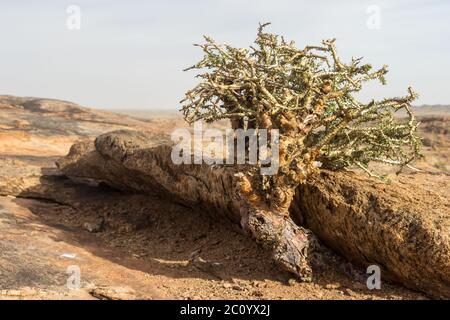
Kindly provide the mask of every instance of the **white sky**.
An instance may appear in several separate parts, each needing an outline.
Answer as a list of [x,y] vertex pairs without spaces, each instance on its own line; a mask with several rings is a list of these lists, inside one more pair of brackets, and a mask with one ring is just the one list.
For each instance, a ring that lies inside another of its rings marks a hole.
[[[273,22],[269,30],[296,41],[299,48],[309,44],[318,44],[323,39],[336,37],[339,53],[346,59],[362,56],[375,67],[389,65],[388,86],[370,86],[361,96],[365,99],[404,95],[409,84],[422,95],[418,103],[435,104],[450,104],[450,1],[429,0],[397,1],[351,1],[225,0],[120,1],[116,0],[30,1],[0,0],[0,94],[6,94],[65,99],[96,108],[163,109],[177,109],[185,91],[195,84],[194,73],[183,73],[182,69],[195,63],[202,57],[201,51],[191,45],[202,41],[202,34],[210,35],[219,42],[225,42],[238,46],[248,46],[254,41],[258,22]],[[70,4],[81,7],[81,30],[68,30],[66,9]],[[368,29],[367,22],[370,15],[366,9],[371,5],[380,7],[380,30]]]

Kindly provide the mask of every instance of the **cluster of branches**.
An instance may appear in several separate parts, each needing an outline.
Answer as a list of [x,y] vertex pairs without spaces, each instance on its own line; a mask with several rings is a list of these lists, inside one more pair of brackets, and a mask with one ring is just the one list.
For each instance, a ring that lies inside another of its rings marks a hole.
[[[365,82],[377,80],[385,85],[386,66],[373,71],[371,65],[361,63],[361,58],[345,63],[338,57],[333,39],[324,41],[318,46],[307,46],[301,50],[292,42],[287,42],[283,37],[265,32],[266,23],[259,27],[255,44],[248,49],[219,44],[209,37],[205,37],[206,43],[198,46],[204,50],[204,57],[200,62],[188,69],[199,69],[204,72],[196,76],[202,81],[185,95],[182,111],[189,124],[200,119],[209,122],[230,118],[233,128],[246,127],[272,129],[280,129],[280,171],[274,176],[259,176],[253,172],[244,173],[242,184],[243,193],[250,194],[255,201],[265,203],[282,212],[287,210],[293,195],[293,191],[298,184],[303,182],[320,167],[338,169],[356,165],[372,175],[381,176],[369,168],[370,162],[379,162],[403,167],[419,155],[420,140],[416,133],[418,124],[411,110],[411,103],[417,96],[410,87],[406,96],[362,103],[355,98],[355,94],[361,90]],[[393,114],[402,109],[406,111],[408,119],[399,121]]]

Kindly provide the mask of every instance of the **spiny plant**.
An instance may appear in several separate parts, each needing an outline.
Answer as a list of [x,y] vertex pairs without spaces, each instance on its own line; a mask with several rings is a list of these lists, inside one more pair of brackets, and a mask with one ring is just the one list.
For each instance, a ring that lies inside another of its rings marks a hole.
[[[418,96],[410,87],[406,96],[371,101],[367,103],[360,102],[355,96],[367,81],[377,80],[385,85],[386,66],[373,71],[371,64],[361,64],[361,57],[345,63],[338,56],[335,46],[335,39],[325,40],[319,46],[307,46],[302,49],[296,48],[294,41],[288,42],[282,37],[264,31],[267,24],[261,24],[258,30],[255,45],[247,49],[218,44],[211,38],[205,36],[206,44],[198,45],[204,52],[203,60],[186,70],[197,69],[203,72],[197,75],[202,81],[186,93],[182,109],[186,121],[190,123],[199,120],[213,122],[222,119],[230,119],[233,128],[278,129],[280,133],[279,150],[280,157],[278,173],[272,176],[260,176],[256,166],[242,174],[241,191],[254,204],[268,205],[272,209],[285,215],[291,202],[296,187],[322,168],[338,170],[351,166],[358,166],[371,175],[381,177],[380,173],[375,172],[368,166],[372,161],[404,167],[419,155],[420,140],[416,133],[418,124],[411,110],[411,103]],[[399,120],[393,114],[401,109],[407,112],[408,120]]]

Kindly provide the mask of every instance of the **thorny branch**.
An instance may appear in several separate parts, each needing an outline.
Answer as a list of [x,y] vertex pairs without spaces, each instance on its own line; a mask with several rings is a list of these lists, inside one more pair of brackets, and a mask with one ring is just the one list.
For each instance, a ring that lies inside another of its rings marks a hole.
[[[198,75],[202,82],[187,92],[182,109],[185,119],[190,123],[199,120],[209,122],[230,118],[233,128],[243,127],[244,123],[251,124],[253,128],[280,129],[280,169],[275,176],[259,176],[256,169],[244,173],[241,182],[241,192],[253,203],[267,206],[282,214],[286,214],[296,187],[321,167],[338,170],[351,166],[358,166],[373,176],[381,176],[369,168],[369,162],[379,162],[404,167],[419,155],[420,140],[416,133],[418,124],[411,110],[411,102],[418,97],[409,87],[407,96],[361,103],[353,95],[362,89],[364,83],[373,80],[378,80],[385,85],[386,66],[372,72],[371,64],[361,64],[361,58],[353,59],[347,64],[339,59],[335,46],[335,39],[326,40],[319,46],[307,46],[303,49],[298,49],[293,42],[286,42],[283,37],[265,32],[266,23],[259,26],[255,45],[248,49],[219,44],[209,37],[205,37],[206,43],[198,46],[205,52],[201,62],[185,70],[197,69],[205,72]],[[409,119],[402,121],[394,117],[394,112],[404,109]]]

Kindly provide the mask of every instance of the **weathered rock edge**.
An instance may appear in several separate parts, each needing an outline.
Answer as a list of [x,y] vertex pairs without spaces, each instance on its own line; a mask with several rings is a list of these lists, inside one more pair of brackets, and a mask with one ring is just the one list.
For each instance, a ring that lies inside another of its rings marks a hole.
[[263,208],[253,208],[239,194],[235,175],[237,168],[221,166],[213,167],[206,165],[175,165],[171,159],[171,147],[166,136],[134,131],[121,130],[99,136],[94,142],[83,142],[73,145],[68,155],[56,163],[64,174],[73,179],[89,182],[102,182],[112,187],[126,191],[160,195],[187,206],[209,211],[213,214],[225,217],[241,227],[272,252],[274,260],[284,269],[294,274],[302,281],[310,281],[312,277],[312,265],[321,263],[322,255],[318,254],[320,244],[312,232],[296,224],[288,217],[281,216]]
[[344,173],[323,171],[320,176],[299,187],[290,212],[304,226],[310,229],[322,242],[354,263],[364,267],[375,264],[381,267],[381,280],[388,279],[401,283],[407,287],[424,292],[433,297],[450,299],[450,200],[414,184],[407,184],[408,177],[403,178],[401,183],[386,184],[351,172]]
[[394,185],[387,185],[350,173],[325,172],[298,188],[297,196],[291,208],[292,216],[305,227],[298,226],[291,219],[281,217],[261,208],[253,208],[240,197],[236,188],[237,182],[234,176],[237,168],[222,166],[192,165],[174,165],[170,158],[171,148],[167,138],[136,131],[116,131],[99,136],[94,143],[81,143],[73,145],[68,155],[56,163],[67,177],[103,182],[115,188],[127,191],[162,195],[191,207],[205,209],[212,213],[222,215],[239,224],[257,240],[272,250],[274,259],[284,268],[304,280],[311,280],[312,267],[319,259],[319,243],[315,236],[352,262],[364,267],[375,263],[382,268],[382,279],[390,279],[400,282],[409,288],[421,291],[438,298],[450,298],[450,217],[448,200],[414,189],[415,197],[407,197],[411,190]]

